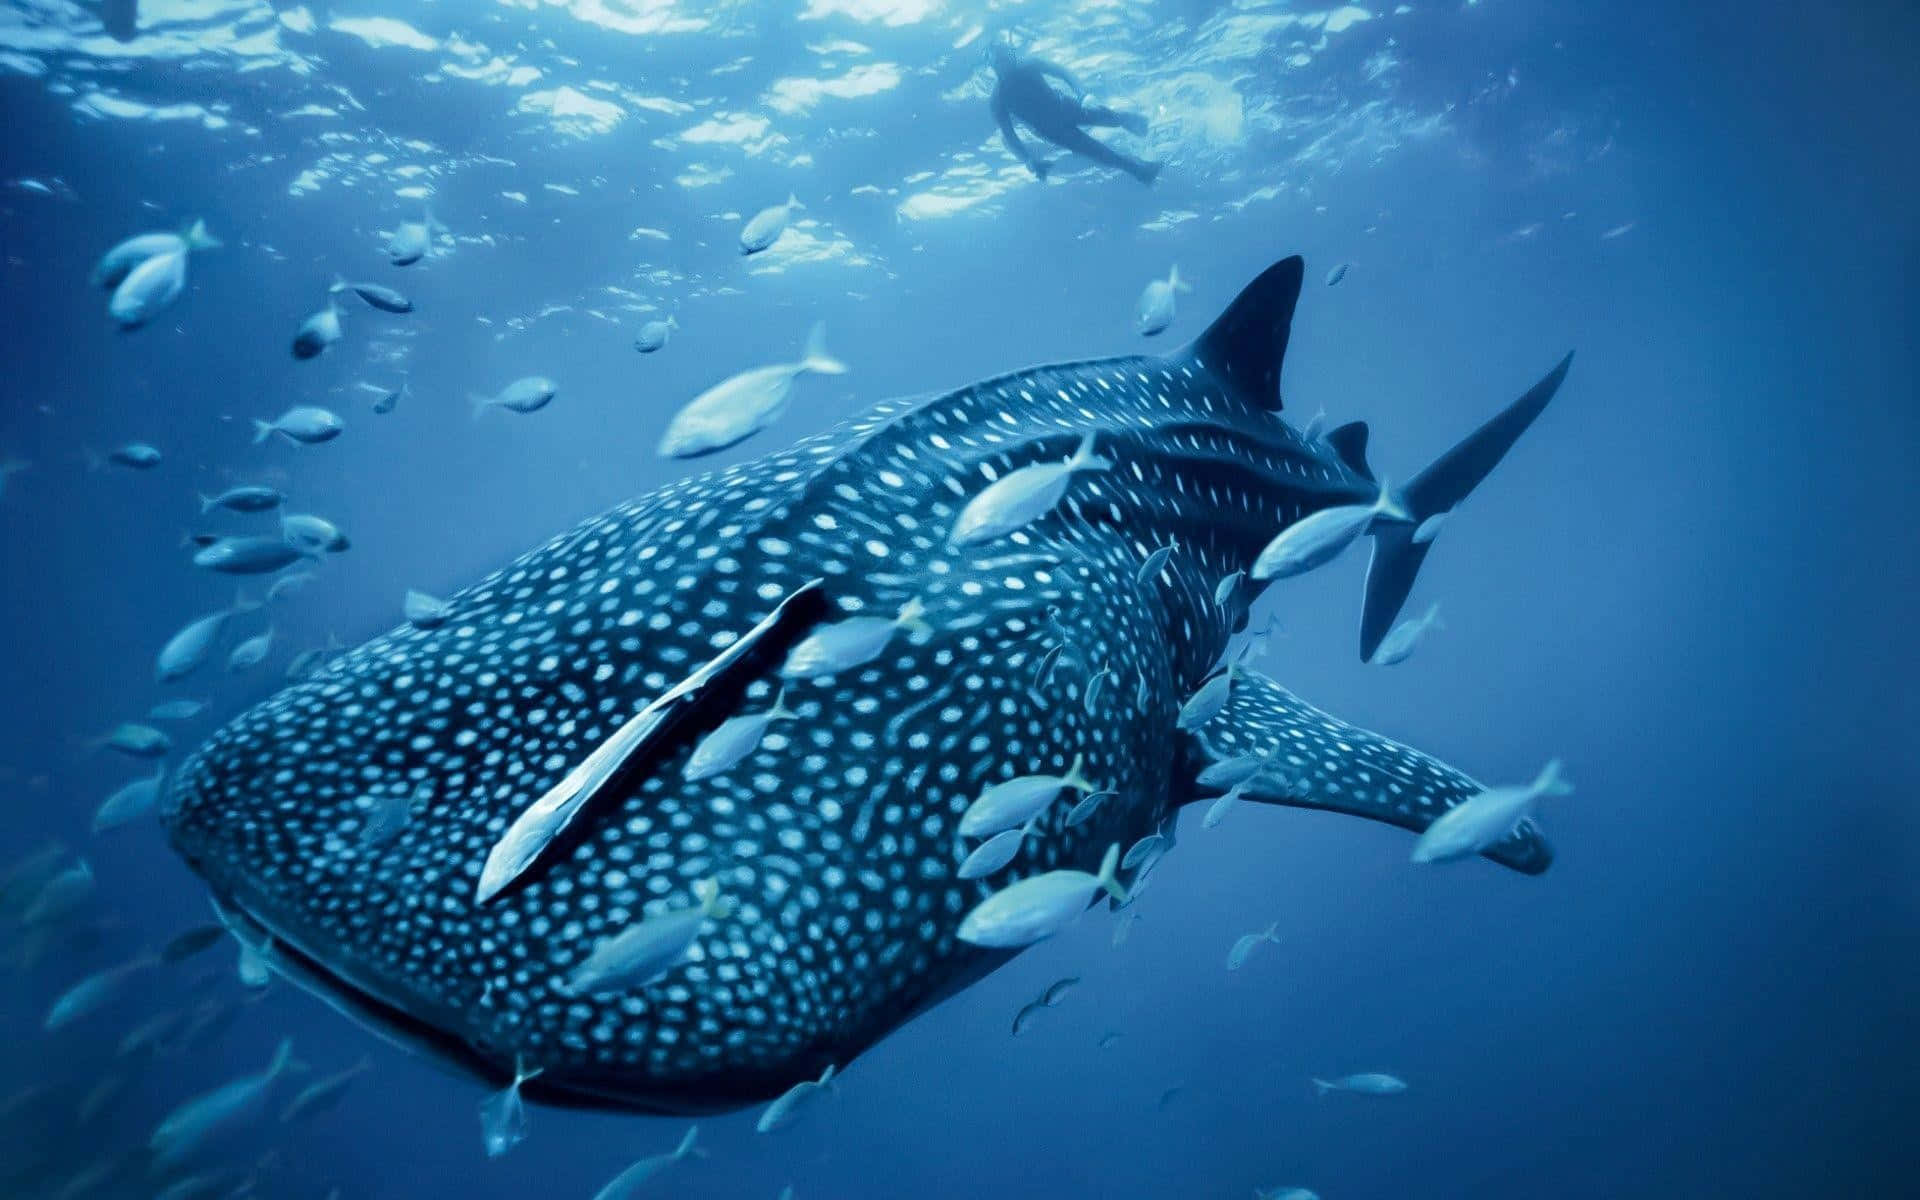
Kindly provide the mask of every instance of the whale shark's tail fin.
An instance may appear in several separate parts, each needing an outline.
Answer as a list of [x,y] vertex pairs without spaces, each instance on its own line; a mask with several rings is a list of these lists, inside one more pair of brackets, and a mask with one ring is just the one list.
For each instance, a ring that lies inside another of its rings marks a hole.
[[1278,412],[1282,406],[1278,383],[1304,275],[1304,260],[1297,255],[1273,264],[1253,280],[1209,327],[1182,352],[1262,408]]
[[1432,463],[1401,491],[1401,500],[1411,519],[1406,523],[1377,523],[1373,530],[1374,548],[1368,574],[1361,631],[1361,658],[1368,661],[1392,627],[1433,540],[1415,541],[1415,533],[1432,518],[1450,512],[1484,479],[1551,400],[1564,379],[1573,357],[1571,353],[1526,393]]
[[[1484,789],[1472,778],[1432,757],[1321,712],[1257,672],[1242,666],[1226,707],[1191,734],[1186,761],[1190,779],[1207,766],[1251,755],[1265,758],[1259,770],[1244,783],[1242,797],[1273,804],[1346,813],[1420,832],[1448,810]],[[1524,873],[1539,874],[1552,862],[1552,850],[1529,820],[1484,852],[1486,858]]]

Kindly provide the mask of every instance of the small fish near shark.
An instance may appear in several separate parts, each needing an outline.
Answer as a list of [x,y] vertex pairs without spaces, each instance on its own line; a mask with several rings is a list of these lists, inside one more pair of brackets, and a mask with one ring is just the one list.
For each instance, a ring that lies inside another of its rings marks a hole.
[[[228,927],[276,971],[379,1032],[501,1086],[520,1071],[531,1099],[668,1113],[723,1111],[763,1102],[846,1064],[893,1029],[1072,919],[1100,891],[1126,896],[1140,873],[1114,862],[1123,846],[1165,846],[1178,809],[1213,797],[1197,779],[1233,775],[1242,802],[1338,811],[1418,832],[1484,788],[1460,770],[1314,709],[1241,662],[1204,719],[1175,720],[1217,668],[1246,610],[1224,620],[1212,597],[1221,577],[1248,570],[1278,532],[1326,508],[1373,505],[1383,489],[1366,462],[1366,425],[1346,425],[1311,441],[1281,414],[1279,379],[1305,267],[1297,256],[1267,268],[1193,343],[1165,357],[1136,355],[1015,371],[932,397],[882,402],[843,426],[757,460],[673,483],[583,523],[447,600],[456,620],[399,625],[237,717],[173,771],[159,809],[173,847],[208,884]],[[1411,537],[1418,525],[1460,504],[1561,387],[1570,359],[1404,486],[1359,535],[1373,539],[1359,650],[1369,659],[1392,625],[1432,544]],[[1031,777],[1100,781],[1102,804],[1037,803],[1023,852],[997,875],[965,878],[961,815],[993,787]],[[621,948],[618,936],[688,911],[697,885],[726,899],[678,922],[670,947],[604,990],[572,985]],[[992,536],[953,539],[956,522],[999,479],[1096,451],[1111,469],[1051,471],[995,498]],[[1078,702],[1079,674],[1038,669],[1061,639],[1129,684],[1098,705]],[[1526,874],[1545,870],[1552,852],[1524,819],[1481,852]],[[704,770],[689,761],[730,719],[779,712]],[[362,838],[369,821],[428,782],[432,788],[390,837]],[[1142,560],[1177,543],[1149,574]]]

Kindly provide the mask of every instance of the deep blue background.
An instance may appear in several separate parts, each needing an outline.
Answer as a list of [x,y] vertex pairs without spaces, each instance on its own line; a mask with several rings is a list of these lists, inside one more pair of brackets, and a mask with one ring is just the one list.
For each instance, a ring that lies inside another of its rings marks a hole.
[[[151,655],[183,620],[224,602],[230,588],[188,569],[174,543],[196,522],[192,494],[238,479],[278,481],[350,531],[355,549],[271,617],[285,641],[263,674],[182,686],[231,708],[265,694],[293,648],[385,629],[409,585],[445,594],[583,516],[675,476],[652,448],[672,407],[731,370],[788,356],[817,317],[853,374],[803,382],[787,420],[738,455],[820,428],[878,397],[951,385],[1034,361],[1132,351],[1132,298],[1172,257],[1195,286],[1170,337],[1190,335],[1266,262],[1299,250],[1311,267],[1284,381],[1291,413],[1373,421],[1376,467],[1403,478],[1576,347],[1562,397],[1440,540],[1411,607],[1439,598],[1449,626],[1390,672],[1355,662],[1361,555],[1272,593],[1286,631],[1262,667],[1314,702],[1500,781],[1562,756],[1579,793],[1543,814],[1562,858],[1539,880],[1478,863],[1416,870],[1399,832],[1293,811],[1248,811],[1182,838],[1121,951],[1095,916],[889,1039],[846,1072],[841,1099],[789,1135],[755,1136],[749,1115],[702,1122],[712,1159],[686,1165],[663,1195],[821,1197],[1247,1195],[1254,1184],[1305,1183],[1327,1196],[1883,1195],[1914,1174],[1920,1067],[1912,1024],[1920,937],[1915,513],[1920,244],[1911,5],[1540,4],[1405,27],[1406,87],[1439,103],[1479,87],[1455,62],[1523,59],[1526,83],[1510,104],[1461,108],[1458,139],[1409,146],[1314,193],[1148,236],[1135,228],[1163,207],[1213,208],[1206,179],[1022,189],[997,220],[904,225],[848,189],[978,139],[984,116],[931,106],[936,82],[866,106],[880,137],[821,149],[816,208],[892,267],[881,276],[828,266],[748,278],[707,198],[674,191],[638,129],[586,144],[577,173],[633,177],[630,198],[569,203],[503,166],[496,183],[533,197],[493,250],[471,248],[403,274],[384,267],[374,232],[400,208],[348,192],[289,202],[283,174],[230,170],[234,147],[194,132],[76,120],[31,79],[0,79],[0,176],[61,174],[81,201],[5,194],[0,453],[35,461],[0,497],[0,851],[11,858],[53,835],[85,850],[125,928],[103,949],[1,979],[0,1097],[49,1078],[71,1092],[34,1101],[33,1136],[77,1166],[137,1143],[178,1099],[264,1061],[284,1031],[321,1071],[374,1052],[376,1068],[339,1111],[286,1139],[276,1196],[586,1195],[633,1157],[671,1147],[682,1123],[536,1109],[523,1146],[488,1163],[473,1114],[482,1090],[391,1053],[282,984],[209,1053],[165,1063],[85,1132],[61,1130],[125,1027],[168,1002],[174,982],[52,1040],[37,1034],[45,1004],[77,975],[204,918],[199,889],[150,827],[89,838],[91,808],[132,770],[79,744],[156,701]],[[125,232],[203,214],[229,247],[193,260],[193,292],[153,329],[117,335],[83,281],[94,257]],[[648,254],[702,280],[669,350],[645,360],[628,349],[632,326],[554,320],[500,343],[474,314],[506,320]],[[285,343],[335,269],[405,287],[418,315],[348,314],[348,344],[314,365],[291,362]],[[340,386],[396,376],[358,363],[354,343],[405,324],[415,398],[384,419]],[[347,415],[347,435],[321,448],[251,447],[247,419],[318,399]],[[562,384],[549,411],[469,422],[463,396],[538,371]],[[1402,1099],[1313,1098],[1307,1076],[1378,1068],[1411,1080]],[[1542,166],[1542,129],[1570,113],[1611,141],[1602,159]],[[169,455],[154,473],[87,473],[80,452],[141,437]],[[1087,982],[1013,1041],[1012,1011],[1063,974]],[[411,115],[453,150],[465,113],[436,93]],[[1228,976],[1227,946],[1278,919],[1283,940]],[[748,210],[789,185],[748,165],[727,189]],[[484,219],[454,193],[435,212],[467,235]],[[672,243],[626,241],[636,223],[675,231]],[[1316,282],[1338,260],[1356,264],[1337,289]],[[373,70],[342,43],[330,69]]]

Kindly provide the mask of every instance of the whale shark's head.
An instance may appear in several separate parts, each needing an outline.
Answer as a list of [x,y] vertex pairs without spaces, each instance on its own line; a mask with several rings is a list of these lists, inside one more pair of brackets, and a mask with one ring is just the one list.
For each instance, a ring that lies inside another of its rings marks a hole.
[[[658,749],[659,769],[642,773],[523,883],[480,904],[474,886],[490,848],[518,813],[646,704],[768,612],[786,567],[706,518],[789,488],[770,472],[753,481],[738,472],[709,477],[592,520],[454,599],[448,621],[431,630],[403,627],[371,641],[232,721],[179,769],[162,812],[173,845],[209,883],[237,933],[261,941],[285,969],[341,1007],[492,1078],[537,1065],[548,1091],[668,1111],[729,1107],[775,1093],[833,1061],[826,1049],[878,1019],[859,993],[885,991],[880,975],[924,969],[928,951],[904,952],[914,926],[950,901],[917,883],[946,857],[949,841],[903,830],[887,862],[852,852],[850,827],[885,766],[875,751],[881,718],[869,704],[832,710],[823,694],[791,699],[796,718],[770,730],[757,751],[720,776],[689,782],[682,773],[697,728]],[[564,979],[596,943],[649,916],[692,905],[694,884],[715,878],[734,909],[727,922],[709,922],[671,979],[623,995],[568,995]],[[765,668],[719,699],[747,710],[770,707],[778,682]]]

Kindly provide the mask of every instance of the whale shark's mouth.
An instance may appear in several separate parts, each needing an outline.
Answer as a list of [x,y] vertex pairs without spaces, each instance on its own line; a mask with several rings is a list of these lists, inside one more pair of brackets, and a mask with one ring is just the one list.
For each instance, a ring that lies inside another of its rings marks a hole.
[[[262,959],[269,969],[386,1043],[458,1077],[473,1079],[492,1087],[505,1087],[515,1076],[514,1054],[509,1047],[490,1047],[474,1037],[454,1031],[467,1023],[453,1009],[439,1022],[360,973],[339,967],[284,932],[284,927],[264,919],[229,892],[214,892],[209,895],[220,921],[236,939]],[[684,1088],[669,1094],[635,1091],[540,1075],[524,1080],[520,1090],[526,1099],[558,1108],[629,1111],[651,1115],[699,1115],[728,1112],[768,1097],[721,1091],[709,1097]]]
[[277,974],[394,1047],[429,1061],[453,1073],[491,1083],[504,1083],[512,1078],[511,1065],[417,1013],[407,1003],[385,993],[373,982],[339,970],[291,937],[282,926],[270,922],[229,893],[216,892],[210,897],[219,919],[232,935]]
[[[512,1051],[491,1049],[419,1013],[410,1003],[387,993],[376,982],[334,966],[228,893],[215,893],[210,897],[220,921],[236,939],[261,958],[270,970],[388,1044],[459,1077],[474,1079],[491,1086],[506,1086],[514,1077]],[[604,1109],[614,1107],[659,1114],[709,1111],[701,1105],[662,1104],[659,1099],[561,1084],[535,1076],[521,1085],[526,1098],[555,1107]]]

